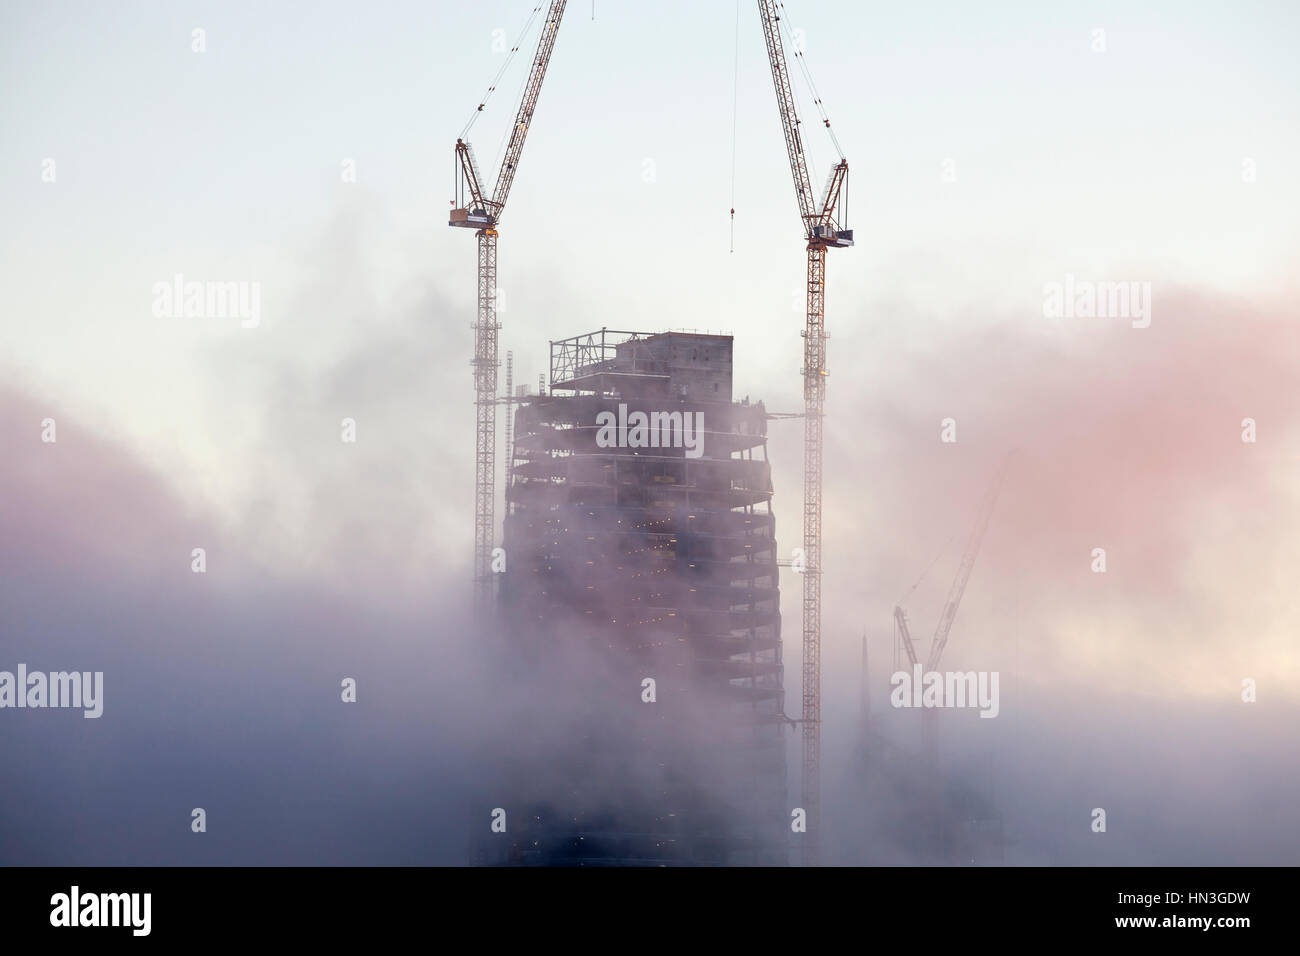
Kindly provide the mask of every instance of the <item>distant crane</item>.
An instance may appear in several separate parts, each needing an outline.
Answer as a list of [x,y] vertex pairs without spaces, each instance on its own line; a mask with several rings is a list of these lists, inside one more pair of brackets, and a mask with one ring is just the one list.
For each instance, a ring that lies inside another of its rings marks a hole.
[[477,304],[474,357],[472,362],[476,399],[476,486],[474,570],[476,610],[482,623],[491,612],[492,580],[490,566],[494,532],[496,417],[498,379],[497,264],[498,227],[517,169],[551,56],[567,0],[551,0],[532,65],[492,194],[488,195],[466,134],[495,87],[495,82],[456,142],[457,183],[448,225],[477,230]]
[[[1009,454],[1001,462],[980,508],[975,525],[969,538],[955,578],[950,588],[934,634],[923,672],[935,671],[945,648],[961,601],[973,570],[988,524],[996,504],[1007,468],[1012,458]],[[915,667],[919,660],[904,609],[896,604],[892,613],[900,642],[911,666]],[[936,732],[934,722],[936,711],[926,710],[922,719],[926,758],[931,768],[935,765]]]
[[[820,200],[814,195],[779,25],[784,5],[773,0],[757,0],[807,251],[806,315],[803,369],[805,402],[803,540],[804,559],[802,625],[802,800],[809,824],[803,843],[803,865],[816,865],[818,858],[818,832],[820,828],[820,736],[821,512],[823,445],[823,412],[827,374],[824,315],[826,249],[853,246],[853,231],[842,227],[841,195],[846,183],[848,164],[841,151],[839,162],[832,168]],[[831,124],[814,89],[815,102],[827,130]]]

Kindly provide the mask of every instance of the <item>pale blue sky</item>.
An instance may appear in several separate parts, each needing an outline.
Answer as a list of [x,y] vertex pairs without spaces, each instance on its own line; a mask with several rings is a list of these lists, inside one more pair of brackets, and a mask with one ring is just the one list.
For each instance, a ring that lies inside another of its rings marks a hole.
[[[350,370],[367,352],[376,380],[393,382],[392,355],[431,355],[409,400],[409,420],[433,415],[432,442],[469,449],[474,250],[470,233],[446,227],[454,139],[500,63],[494,32],[513,40],[531,5],[502,3],[6,4],[0,20],[0,288],[0,368],[21,386],[131,446],[206,505],[236,513],[267,479],[281,420],[309,388],[333,402],[319,427],[366,400],[365,378]],[[907,358],[948,347],[954,336],[1009,322],[1042,335],[1042,284],[1064,276],[1153,281],[1157,329],[1168,320],[1158,293],[1179,285],[1271,300],[1292,289],[1297,232],[1300,94],[1292,47],[1300,15],[1291,3],[1003,3],[988,11],[963,3],[873,4],[794,2],[789,8],[849,162],[855,247],[830,256],[831,415],[855,383],[877,382],[916,403],[927,394]],[[737,392],[798,409],[804,256],[755,5],[740,2],[736,249],[727,254],[736,3],[645,5],[570,3],[501,233],[502,347],[516,350],[518,383],[545,371],[546,342],[595,327],[729,329],[737,334]],[[262,283],[261,325],[153,317],[151,287],[177,274]],[[532,35],[473,134],[485,168],[496,154],[536,39]],[[797,426],[777,434],[778,488],[797,489]],[[803,95],[808,139],[822,173],[833,157]],[[434,478],[468,492],[470,455]],[[445,541],[459,541],[460,509],[442,509]],[[356,160],[358,183],[341,182],[342,159]],[[43,159],[57,161],[57,182],[40,181]],[[192,29],[206,30],[206,53],[191,51]],[[1254,160],[1258,181],[1242,182],[1242,160]],[[1091,52],[1094,28],[1105,30],[1105,53]],[[941,181],[944,160],[952,159],[956,182]],[[303,506],[286,491],[283,513]]]
[[[492,31],[513,37],[530,7],[526,2],[471,4],[12,4],[0,16],[0,201],[6,211],[0,234],[8,314],[0,323],[5,354],[44,378],[93,385],[95,356],[114,355],[137,372],[156,369],[155,353],[183,366],[185,345],[143,313],[141,289],[174,273],[262,280],[272,325],[294,291],[302,248],[357,194],[382,217],[374,279],[382,293],[406,282],[435,282],[462,308],[471,302],[472,242],[442,225],[451,179],[451,143],[499,63]],[[1196,280],[1223,288],[1275,287],[1294,263],[1300,116],[1293,43],[1300,17],[1292,3],[1000,4],[992,11],[961,3],[876,4],[796,2],[789,16],[806,34],[809,59],[852,167],[851,194],[859,247],[832,260],[830,330],[842,333],[886,296],[903,296],[928,309],[1034,307],[1043,283],[1067,271],[1108,277]],[[648,7],[628,3],[571,3],[503,230],[501,281],[517,317],[506,315],[505,341],[540,366],[539,342],[598,324],[656,327],[671,323],[777,333],[755,367],[775,372],[797,341],[790,305],[802,278],[797,226],[754,4],[741,3],[737,255],[726,255],[735,5],[729,2]],[[513,110],[526,50],[474,134],[486,167]],[[340,158],[356,158],[360,183],[339,183]],[[58,184],[39,182],[43,158],[57,160]],[[809,128],[823,172],[831,158],[827,142]],[[207,30],[207,53],[190,52],[191,28]],[[1094,27],[1106,30],[1106,53],[1089,51]],[[1243,185],[1240,165],[1254,159],[1259,181]],[[940,182],[941,162],[953,159],[957,182]],[[644,160],[655,162],[656,182],[643,182]]]

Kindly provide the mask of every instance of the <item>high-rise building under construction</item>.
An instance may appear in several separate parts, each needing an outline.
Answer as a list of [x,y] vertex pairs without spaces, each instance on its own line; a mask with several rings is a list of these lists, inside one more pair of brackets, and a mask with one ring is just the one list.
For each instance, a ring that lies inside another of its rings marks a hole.
[[[790,830],[785,781],[783,671],[773,490],[766,450],[767,415],[762,402],[732,401],[732,336],[717,334],[600,331],[551,343],[549,394],[523,397],[515,414],[504,523],[508,572],[500,576],[506,639],[532,661],[548,660],[573,678],[556,708],[585,715],[559,738],[538,745],[539,766],[527,774],[528,810],[512,820],[505,863],[783,864]],[[528,730],[546,739],[545,727]]]

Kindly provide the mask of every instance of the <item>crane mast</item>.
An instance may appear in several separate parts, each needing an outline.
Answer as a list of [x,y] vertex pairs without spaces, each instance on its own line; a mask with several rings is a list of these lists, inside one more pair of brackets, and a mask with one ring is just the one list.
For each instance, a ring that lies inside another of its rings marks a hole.
[[904,649],[910,665],[915,666],[918,662],[914,642],[910,632],[909,624],[904,609],[896,605],[893,612],[899,641]]
[[482,623],[490,616],[492,592],[491,557],[494,533],[496,417],[498,377],[497,264],[497,226],[505,208],[553,49],[567,0],[551,0],[533,61],[492,195],[487,197],[470,142],[458,138],[455,149],[458,166],[457,196],[450,214],[449,226],[476,229],[477,244],[477,308],[475,324],[475,353],[471,363],[475,385],[476,423],[476,477],[474,577],[476,610]]
[[803,845],[803,865],[817,865],[820,820],[820,734],[821,510],[823,450],[823,418],[826,386],[825,271],[827,249],[854,245],[852,231],[839,226],[838,211],[849,165],[842,156],[830,176],[820,204],[814,195],[779,25],[781,5],[774,0],[758,0],[758,4],[785,142],[807,247],[806,314],[803,369],[805,402],[803,540],[805,564],[802,606],[802,800],[809,822]]

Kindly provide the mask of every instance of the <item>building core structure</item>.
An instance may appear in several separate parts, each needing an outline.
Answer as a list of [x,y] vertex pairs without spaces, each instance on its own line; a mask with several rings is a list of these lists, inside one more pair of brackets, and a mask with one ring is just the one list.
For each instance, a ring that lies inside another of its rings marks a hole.
[[527,729],[534,765],[520,784],[529,794],[491,861],[518,864],[786,864],[791,815],[786,796],[785,714],[777,549],[764,403],[732,400],[733,338],[724,334],[619,332],[603,329],[551,343],[549,390],[517,399],[509,461],[503,541],[509,570],[500,577],[505,642],[535,664],[549,659],[558,697],[551,716],[542,705]]

